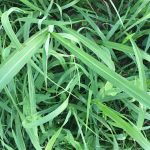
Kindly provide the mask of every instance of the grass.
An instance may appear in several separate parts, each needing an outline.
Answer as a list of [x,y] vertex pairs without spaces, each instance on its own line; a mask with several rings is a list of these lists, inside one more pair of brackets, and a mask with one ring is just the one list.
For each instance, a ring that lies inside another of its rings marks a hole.
[[18,0],[14,1],[4,0],[0,0],[0,106],[0,149],[13,150],[50,150],[55,149],[74,150],[130,150],[134,149],[139,150],[150,150],[150,93],[150,28],[150,0],[133,0],[129,1],[121,0],[120,1],[112,0],[99,1],[85,0],[68,0],[64,1],[58,0]]

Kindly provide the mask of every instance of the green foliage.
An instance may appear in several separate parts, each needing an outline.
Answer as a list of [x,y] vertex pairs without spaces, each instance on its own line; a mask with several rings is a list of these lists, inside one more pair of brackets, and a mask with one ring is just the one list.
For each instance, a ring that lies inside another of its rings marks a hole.
[[0,106],[0,149],[17,150],[50,150],[54,149],[59,150],[104,150],[111,149],[118,150],[122,149],[125,150],[134,149],[139,150],[143,149],[150,150],[150,134],[149,130],[150,112],[150,53],[150,0],[125,1],[107,0],[103,1],[81,0],[68,0],[64,1],[58,0],[18,0],[14,1],[4,0],[0,0]]

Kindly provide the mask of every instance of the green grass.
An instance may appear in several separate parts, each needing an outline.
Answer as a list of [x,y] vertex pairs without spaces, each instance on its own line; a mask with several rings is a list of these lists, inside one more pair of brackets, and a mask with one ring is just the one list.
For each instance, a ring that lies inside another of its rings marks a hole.
[[18,0],[14,1],[6,0],[0,0],[0,106],[0,149],[5,150],[100,150],[150,150],[150,0],[133,0],[129,1],[121,0],[120,1],[112,0],[99,1],[85,0],[68,0],[64,1],[58,0]]

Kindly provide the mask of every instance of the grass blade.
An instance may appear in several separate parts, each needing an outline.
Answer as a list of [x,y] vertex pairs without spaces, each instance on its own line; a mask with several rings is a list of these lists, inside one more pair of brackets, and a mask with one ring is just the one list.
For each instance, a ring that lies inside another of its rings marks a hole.
[[118,74],[111,70],[91,56],[67,40],[59,36],[60,35],[56,33],[52,33],[53,37],[57,40],[67,49],[83,62],[86,65],[101,76],[110,82],[115,86],[121,89],[132,97],[133,97],[143,104],[149,108],[150,108],[150,101],[149,103],[150,96],[145,92],[136,87],[129,82],[129,81],[122,77]]
[[22,9],[16,8],[15,7],[10,9],[9,10],[2,14],[1,21],[4,28],[11,41],[12,41],[16,48],[18,48],[18,49],[22,47],[20,46],[22,46],[17,38],[15,33],[14,32],[12,28],[9,20],[8,17],[12,12],[16,11],[19,12],[17,11],[22,12],[24,11],[20,10]]
[[56,117],[66,109],[68,105],[68,97],[62,104],[53,111],[47,115],[43,117],[36,120],[32,120],[32,122],[29,122],[27,119],[23,121],[23,124],[24,128],[33,128],[33,127],[41,125],[49,121],[54,119]]
[[115,66],[114,68],[114,64],[112,60],[111,61],[111,56],[108,50],[107,52],[103,47],[101,47],[97,44],[89,39],[78,33],[71,29],[67,28],[63,26],[60,26],[63,30],[69,33],[75,37],[80,41],[94,53],[99,57],[97,58],[99,58],[108,66],[114,70]]
[[52,150],[53,146],[55,142],[62,130],[64,125],[67,123],[71,115],[71,112],[69,111],[63,124],[60,128],[51,138],[47,144],[45,150]]
[[[44,31],[41,31],[37,34],[30,38],[31,39],[27,41],[29,42],[26,42],[21,50],[16,52],[12,55],[2,64],[1,63],[0,70],[0,90],[2,90],[12,79],[20,70],[30,59],[37,50],[43,43],[44,42],[46,37],[45,36],[45,31],[47,30],[42,30]],[[32,44],[32,48],[31,46]],[[9,67],[9,71],[8,69]]]
[[118,112],[116,112],[100,102],[101,101],[96,100],[95,103],[100,110],[102,110],[103,114],[104,114],[113,120],[117,125],[117,126],[121,128],[125,131],[135,140],[136,140],[137,143],[146,150],[148,150],[150,147],[150,142],[148,141],[147,140],[138,129],[134,126],[127,122],[118,115]]

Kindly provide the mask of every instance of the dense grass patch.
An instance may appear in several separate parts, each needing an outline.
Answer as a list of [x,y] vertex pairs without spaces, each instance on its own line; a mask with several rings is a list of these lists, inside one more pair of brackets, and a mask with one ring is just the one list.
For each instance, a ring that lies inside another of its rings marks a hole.
[[49,150],[54,149],[59,150],[133,150],[150,150],[150,53],[150,0],[133,0],[129,1],[123,0],[118,1],[114,0],[68,0],[64,1],[60,0],[18,0],[14,1],[6,0],[0,0],[0,106],[0,149],[13,150]]

